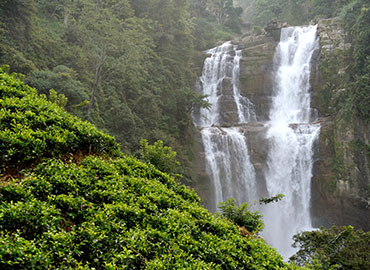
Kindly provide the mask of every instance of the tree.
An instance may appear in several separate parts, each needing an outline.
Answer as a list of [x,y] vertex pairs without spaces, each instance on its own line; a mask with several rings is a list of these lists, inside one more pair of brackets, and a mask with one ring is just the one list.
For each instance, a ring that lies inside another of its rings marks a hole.
[[31,30],[33,25],[33,14],[35,11],[35,4],[34,0],[2,0],[0,3],[0,21],[5,23],[6,27],[9,31],[10,36],[18,41],[25,42],[30,39]]
[[369,27],[370,21],[370,6],[367,1],[361,0],[356,0],[347,5],[343,10],[345,22],[347,26],[347,30],[351,32],[353,43],[353,55],[354,61],[352,71],[352,76],[353,82],[348,88],[353,89],[349,100],[353,101],[353,110],[358,117],[369,123],[370,115],[370,109],[369,105],[370,101],[370,48],[369,44],[370,42],[370,31]]
[[88,92],[82,83],[78,79],[78,75],[74,70],[63,65],[59,65],[52,70],[40,71],[34,71],[27,77],[26,82],[39,90],[39,93],[45,94],[49,94],[49,89],[55,89],[59,93],[63,94],[67,97],[69,102],[69,106],[75,106],[88,99]]
[[97,2],[86,2],[82,13],[81,20],[83,30],[86,35],[86,39],[84,43],[87,48],[92,54],[90,59],[94,68],[94,73],[91,89],[90,100],[87,114],[89,119],[94,105],[95,99],[101,80],[106,62],[109,55],[114,53],[118,46],[120,36],[118,28],[120,23],[113,15],[109,8],[104,8],[100,5],[100,1]]
[[37,0],[36,3],[37,6],[39,11],[43,13],[49,18],[58,17],[62,17],[64,14],[65,9],[66,5],[72,0]]
[[58,105],[60,107],[64,108],[66,105],[68,101],[68,99],[62,94],[58,94],[54,89],[50,89],[49,94],[49,101],[54,103]]
[[208,16],[210,15],[208,11],[207,10],[207,0],[190,0],[189,2],[190,12],[196,16],[197,17],[201,17]]
[[281,200],[286,196],[282,194],[276,194],[278,195],[266,198],[261,198],[259,201],[260,204],[267,204],[280,201]]
[[[115,90],[109,95],[121,92],[119,96],[127,96],[132,87],[137,91],[137,86],[140,85],[145,77],[146,68],[142,62],[152,55],[150,50],[153,46],[143,26],[145,20],[134,17],[134,11],[127,0],[111,0],[109,1],[98,1],[94,2],[88,1],[84,2],[82,10],[77,22],[84,37],[83,45],[87,54],[88,60],[92,68],[90,71],[91,76],[90,87],[90,100],[87,115],[92,121],[94,118],[91,114],[98,96],[98,90],[107,87]],[[123,79],[119,86],[116,82],[118,78]],[[101,90],[104,92],[103,97],[107,94],[107,90]],[[113,86],[111,82],[115,82]]]
[[352,226],[342,227],[334,226],[328,229],[322,228],[319,230],[309,231],[298,234],[294,236],[294,240],[293,247],[299,248],[298,252],[290,258],[290,260],[301,266],[308,265],[321,265],[321,269],[334,269],[353,270],[357,270],[370,269],[370,255],[369,251],[370,247],[370,232],[364,232],[360,230],[355,231]]
[[234,8],[232,0],[210,0],[208,3],[208,8],[215,17],[219,25],[224,25],[228,22],[231,22],[236,23],[235,18],[239,18],[242,12],[242,8]]

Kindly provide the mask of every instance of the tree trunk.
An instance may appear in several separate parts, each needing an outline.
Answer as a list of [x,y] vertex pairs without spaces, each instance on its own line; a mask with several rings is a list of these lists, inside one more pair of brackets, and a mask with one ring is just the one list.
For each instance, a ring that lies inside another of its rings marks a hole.
[[95,98],[98,88],[100,81],[101,76],[104,63],[105,63],[106,57],[106,52],[105,48],[104,48],[101,53],[98,57],[96,66],[95,70],[94,81],[91,94],[90,100],[88,108],[88,114],[87,112],[88,119],[90,118],[92,109],[94,104]]

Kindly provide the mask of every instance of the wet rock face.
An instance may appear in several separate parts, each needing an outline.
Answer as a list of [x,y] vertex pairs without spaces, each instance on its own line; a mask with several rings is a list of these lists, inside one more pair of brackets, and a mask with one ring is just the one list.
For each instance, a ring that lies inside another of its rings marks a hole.
[[233,86],[231,80],[231,78],[225,78],[222,83],[222,86],[220,90],[222,91],[222,97],[221,95],[219,102],[220,112],[220,117],[219,122],[222,123],[237,123],[238,121],[238,117],[236,105],[233,94]]
[[329,19],[323,19],[318,22],[318,34],[320,38],[321,47],[321,51],[324,59],[337,50],[343,51],[347,50],[351,48],[351,43],[347,42],[346,37],[346,33],[343,26],[343,22],[338,18],[331,18]]
[[242,51],[243,58],[241,59],[240,68],[240,88],[241,94],[247,96],[255,106],[255,110],[258,121],[267,121],[271,103],[272,87],[272,80],[271,76],[273,67],[273,62],[274,54],[277,43],[272,36],[266,35],[258,35],[258,36],[251,34],[243,37],[237,41],[239,47]]
[[351,61],[351,44],[347,42],[346,35],[342,21],[337,18],[330,18],[332,19],[319,20],[317,29],[320,40],[320,51],[316,52],[313,58],[311,84],[314,90],[312,96],[313,106],[318,110],[321,116],[330,116],[338,113],[338,102],[346,93],[345,85],[349,80],[349,70]]
[[321,117],[322,126],[320,137],[320,156],[315,168],[313,183],[312,206],[313,221],[315,226],[350,225],[366,230],[370,230],[370,173],[370,167],[368,149],[370,133],[369,126],[357,119],[346,116],[342,107],[338,105],[350,89],[344,88],[349,80],[349,72],[351,57],[351,44],[347,42],[342,22],[337,18],[322,20],[318,21],[318,33],[320,38],[321,50],[314,59],[317,62],[313,65],[316,69],[311,78],[311,83],[313,87],[313,95],[312,106],[317,108]]
[[256,122],[254,123],[250,123],[242,127],[243,134],[245,135],[247,142],[251,161],[255,170],[256,174],[256,178],[258,182],[257,191],[258,197],[260,198],[268,196],[264,171],[266,171],[266,161],[268,157],[269,148],[269,144],[266,138],[267,128],[263,123]]

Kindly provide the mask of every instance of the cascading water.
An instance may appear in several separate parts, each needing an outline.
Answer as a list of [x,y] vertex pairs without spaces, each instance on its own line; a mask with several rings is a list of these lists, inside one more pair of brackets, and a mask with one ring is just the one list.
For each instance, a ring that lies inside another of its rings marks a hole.
[[266,207],[263,211],[266,226],[263,234],[269,243],[276,247],[285,258],[294,253],[294,249],[290,245],[292,236],[300,231],[312,229],[310,213],[311,184],[313,160],[313,146],[318,137],[320,129],[320,124],[310,124],[310,121],[315,121],[312,116],[310,105],[310,83],[309,85],[312,53],[320,46],[316,33],[316,25],[307,27],[290,27],[281,30],[281,39],[276,51],[274,64],[276,68],[274,83],[274,95],[270,115],[270,119],[267,137],[270,146],[269,155],[267,162],[268,168],[265,174],[268,193],[271,196],[281,193],[285,195],[284,199],[279,203]]
[[200,129],[205,154],[206,172],[211,180],[213,188],[213,201],[209,208],[212,212],[217,210],[217,204],[231,197],[235,198],[239,204],[245,201],[251,203],[262,196],[274,196],[280,193],[286,195],[282,201],[261,208],[266,226],[263,235],[268,242],[278,249],[285,258],[292,254],[291,241],[292,236],[302,230],[311,229],[310,206],[313,153],[313,146],[320,132],[320,126],[309,121],[315,121],[310,106],[309,84],[312,53],[319,46],[315,26],[293,27],[282,29],[280,42],[275,53],[274,95],[270,112],[270,120],[267,124],[259,123],[267,126],[264,140],[267,140],[268,152],[265,164],[259,165],[262,174],[257,175],[255,168],[256,163],[252,164],[248,144],[249,139],[245,131],[257,118],[252,103],[239,92],[239,68],[242,52],[229,42],[208,51],[210,55],[205,61],[203,73],[198,82],[198,91],[207,97],[212,106],[210,110],[200,109],[193,114],[194,122]]
[[206,161],[206,171],[212,180],[214,189],[214,201],[210,211],[217,211],[217,204],[231,197],[235,198],[240,203],[246,201],[248,196],[252,197],[255,183],[255,173],[254,168],[250,161],[248,148],[246,140],[239,127],[219,127],[223,125],[230,126],[245,123],[251,120],[255,120],[255,115],[251,103],[247,98],[242,96],[239,91],[239,67],[241,56],[241,51],[236,48],[231,42],[226,42],[220,46],[212,49],[207,52],[211,55],[205,60],[203,73],[198,83],[199,91],[202,94],[208,96],[208,100],[212,105],[210,109],[199,109],[201,110],[192,116],[197,126],[201,127],[201,136],[205,151]]
[[201,133],[206,157],[206,169],[208,173],[213,181],[215,190],[214,197],[214,203],[212,211],[215,211],[218,203],[226,200],[231,197],[236,199],[239,204],[250,199],[255,199],[256,179],[254,168],[250,161],[249,152],[246,140],[240,129],[236,127],[232,128],[226,128],[210,127],[202,129]]

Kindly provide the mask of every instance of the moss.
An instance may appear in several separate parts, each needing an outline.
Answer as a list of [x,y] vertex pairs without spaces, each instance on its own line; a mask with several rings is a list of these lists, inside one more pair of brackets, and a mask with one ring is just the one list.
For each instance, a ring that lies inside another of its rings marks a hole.
[[351,149],[351,150],[355,151],[359,151],[363,153],[370,159],[370,144],[367,144],[366,142],[359,140],[355,140],[357,141],[351,141],[349,145]]
[[332,179],[334,180],[329,180],[331,181],[327,182],[326,189],[330,194],[334,194],[335,193],[337,189],[337,184],[335,183],[337,183],[335,179]]
[[335,153],[333,165],[333,171],[335,172],[337,180],[338,179],[344,179],[346,178],[347,170],[346,165],[344,159],[344,145],[338,142],[335,142],[334,146],[335,148]]
[[[322,39],[320,43],[324,46],[327,45],[334,46],[334,51],[327,49],[322,49],[321,58],[319,68],[320,82],[316,85],[313,100],[314,105],[317,107],[322,115],[334,115],[343,108],[348,100],[350,85],[350,75],[347,69],[349,67],[351,60],[351,48],[341,47],[338,40],[335,41]],[[333,42],[339,43],[334,45]]]

